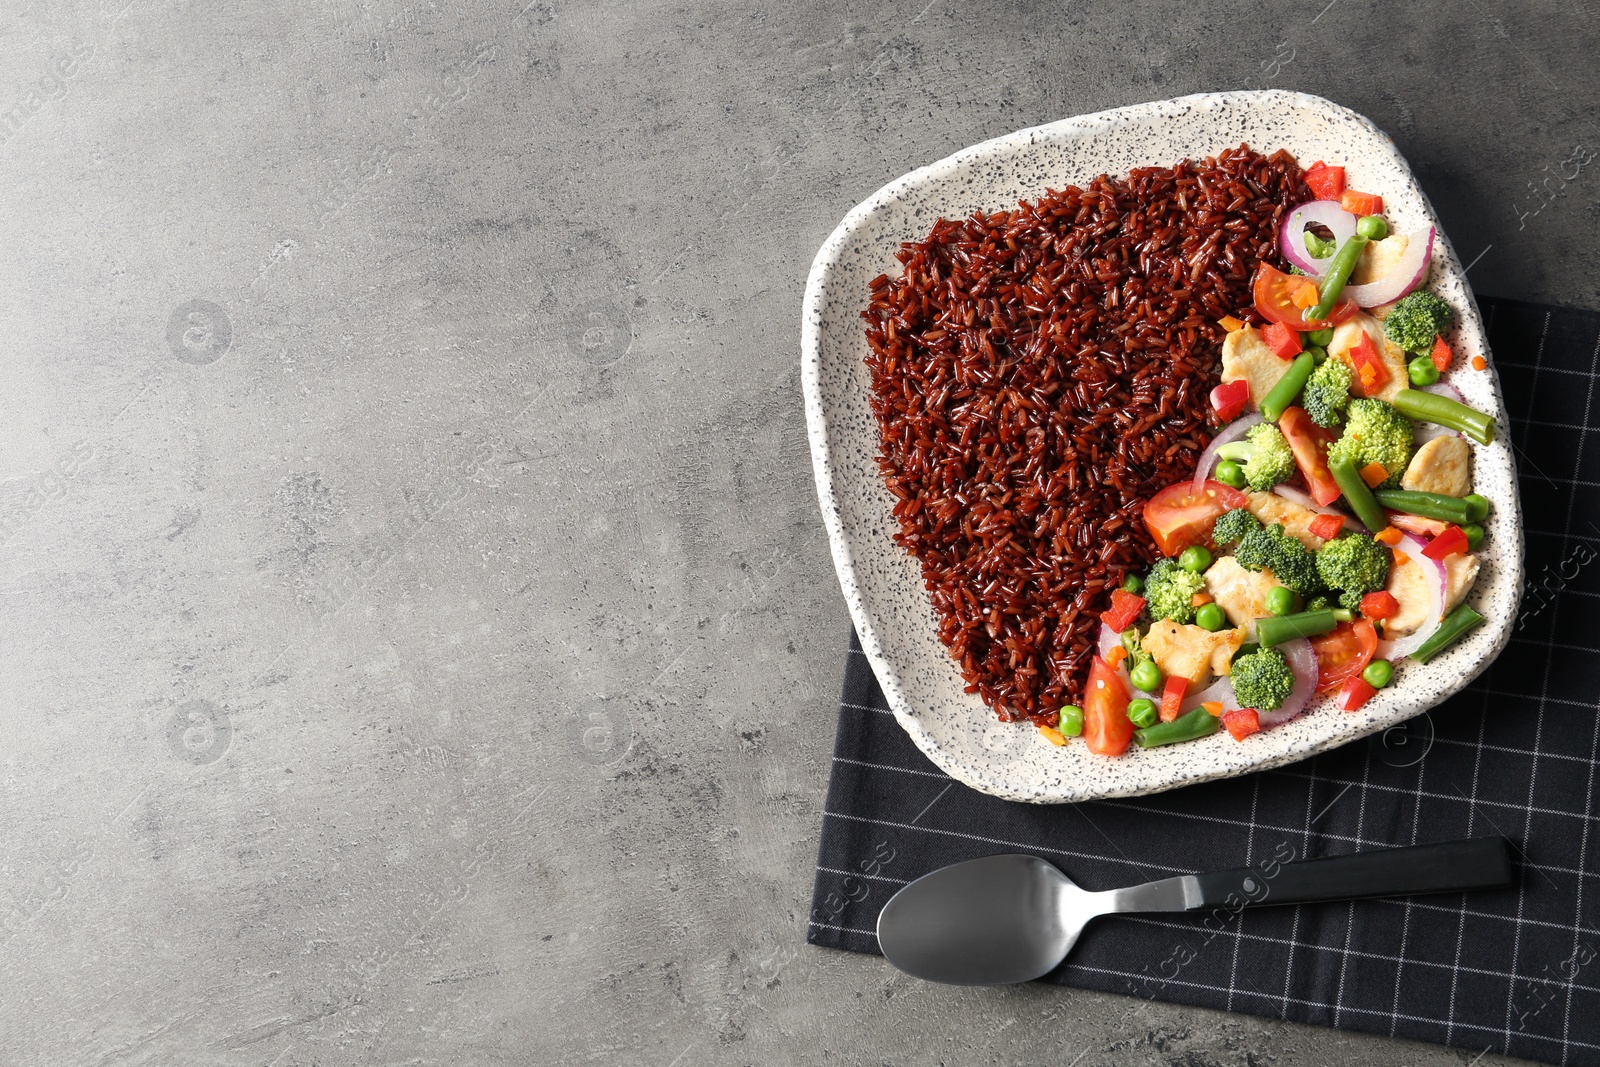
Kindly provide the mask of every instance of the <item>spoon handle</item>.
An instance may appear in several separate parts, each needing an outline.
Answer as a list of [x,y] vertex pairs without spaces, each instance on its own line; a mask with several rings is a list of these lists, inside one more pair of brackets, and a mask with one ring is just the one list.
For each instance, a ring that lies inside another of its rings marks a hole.
[[1512,873],[1507,840],[1501,837],[1486,837],[1431,844],[1375,850],[1327,858],[1195,875],[1201,900],[1190,908],[1231,904],[1267,905],[1454,892],[1501,887],[1511,884]]

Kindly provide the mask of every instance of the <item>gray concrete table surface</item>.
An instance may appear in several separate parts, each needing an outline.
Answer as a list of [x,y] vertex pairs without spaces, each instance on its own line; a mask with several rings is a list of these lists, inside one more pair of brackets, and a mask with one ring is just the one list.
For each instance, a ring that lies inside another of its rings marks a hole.
[[1582,3],[968,4],[947,0],[790,5],[254,0],[17,0],[0,8],[0,304],[5,418],[0,432],[0,694],[4,724],[0,883],[0,1064],[27,1065],[555,1064],[1463,1064],[1466,1053],[1150,1003],[1112,1027],[1114,998],[1039,987],[967,992],[918,984],[873,959],[803,945],[848,623],[815,505],[798,380],[799,299],[813,252],[849,207],[894,176],[986,137],[1111,106],[1242,85],[1306,89],[1364,112],[1393,134],[1421,177],[1481,292],[1597,307],[1600,168],[1562,163],[1597,148],[1597,12]]

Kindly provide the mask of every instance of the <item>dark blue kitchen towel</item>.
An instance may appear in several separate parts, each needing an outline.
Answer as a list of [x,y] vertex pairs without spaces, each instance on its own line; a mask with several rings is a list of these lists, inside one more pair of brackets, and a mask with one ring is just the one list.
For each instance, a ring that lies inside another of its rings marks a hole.
[[890,714],[867,661],[852,634],[807,939],[816,945],[874,953],[877,910],[902,884],[946,863],[1019,850],[1045,856],[1087,888],[1100,889],[1178,874],[1471,836],[1502,835],[1513,841],[1519,881],[1512,889],[1464,895],[1108,919],[1093,925],[1051,982],[1564,1063],[1600,1064],[1600,844],[1593,798],[1600,741],[1600,632],[1593,622],[1600,599],[1600,446],[1586,440],[1599,421],[1595,392],[1600,354],[1600,314],[1487,298],[1480,301],[1506,395],[1525,508],[1529,581],[1510,648],[1468,689],[1401,728],[1285,768],[1140,798],[1056,806],[1010,804],[955,783],[921,755]]

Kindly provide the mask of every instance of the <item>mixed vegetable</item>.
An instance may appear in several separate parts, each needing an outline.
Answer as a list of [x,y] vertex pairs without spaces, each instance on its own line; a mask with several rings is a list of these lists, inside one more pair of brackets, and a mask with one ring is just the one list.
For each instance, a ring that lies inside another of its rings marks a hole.
[[1354,712],[1395,679],[1400,660],[1429,661],[1485,619],[1464,601],[1475,580],[1489,502],[1471,491],[1471,444],[1493,441],[1494,419],[1470,408],[1444,380],[1456,361],[1447,339],[1454,315],[1446,302],[1425,288],[1435,231],[1391,234],[1380,197],[1345,189],[1344,168],[1318,163],[1305,176],[1317,199],[1287,214],[1278,244],[1292,271],[1260,264],[1252,288],[1259,325],[1225,317],[1221,383],[1210,396],[1221,430],[1203,452],[1192,480],[1169,486],[1147,502],[1144,519],[1164,558],[1113,592],[1081,707],[1067,706],[1044,735],[1056,745],[1081,735],[1094,753],[1117,757],[1132,744],[1151,747],[1193,740],[1224,730],[1238,741],[1299,715],[1315,694],[1331,694],[1340,709]]

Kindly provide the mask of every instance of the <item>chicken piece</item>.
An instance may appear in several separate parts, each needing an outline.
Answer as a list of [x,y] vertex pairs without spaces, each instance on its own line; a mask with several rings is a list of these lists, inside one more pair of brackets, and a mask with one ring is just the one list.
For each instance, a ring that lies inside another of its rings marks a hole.
[[1325,542],[1310,531],[1310,523],[1319,517],[1319,513],[1288,500],[1274,492],[1253,492],[1248,494],[1247,510],[1264,525],[1281,524],[1287,533],[1299,540],[1308,550],[1317,551]]
[[1222,352],[1223,366],[1221,381],[1225,383],[1241,379],[1247,380],[1252,408],[1258,408],[1261,401],[1288,371],[1290,362],[1280,358],[1267,345],[1253,326],[1247,325],[1240,329],[1230,332],[1224,342]]
[[1250,621],[1269,615],[1265,605],[1265,595],[1279,584],[1268,568],[1258,572],[1251,571],[1238,564],[1233,557],[1227,556],[1217,560],[1205,573],[1206,590],[1236,627],[1247,627]]
[[[1392,567],[1387,589],[1399,604],[1399,611],[1384,623],[1384,635],[1389,638],[1403,636],[1419,629],[1427,620],[1428,582],[1432,580],[1417,563],[1405,558]],[[1445,559],[1446,575],[1443,610],[1446,614],[1461,602],[1474,584],[1480,567],[1478,559],[1470,553],[1457,553]]]
[[1402,478],[1402,489],[1437,493],[1458,497],[1467,495],[1470,491],[1470,449],[1465,440],[1455,435],[1444,435],[1426,442],[1415,453]]
[[1401,390],[1409,387],[1405,351],[1385,338],[1382,321],[1358,311],[1349,319],[1334,328],[1334,337],[1327,347],[1330,357],[1339,359],[1354,370],[1354,364],[1349,352],[1359,340],[1361,332],[1367,332],[1389,373],[1388,380],[1376,394],[1377,398],[1389,401]]
[[1245,629],[1228,629],[1212,633],[1198,626],[1179,624],[1171,620],[1157,620],[1143,639],[1142,645],[1166,676],[1184,677],[1189,683],[1188,691],[1193,692],[1205,686],[1212,675],[1227,675],[1231,669],[1231,660],[1248,635]]
[[1354,285],[1366,284],[1382,278],[1392,270],[1405,253],[1409,245],[1409,238],[1402,234],[1391,234],[1382,240],[1367,243],[1349,279],[1349,284]]

